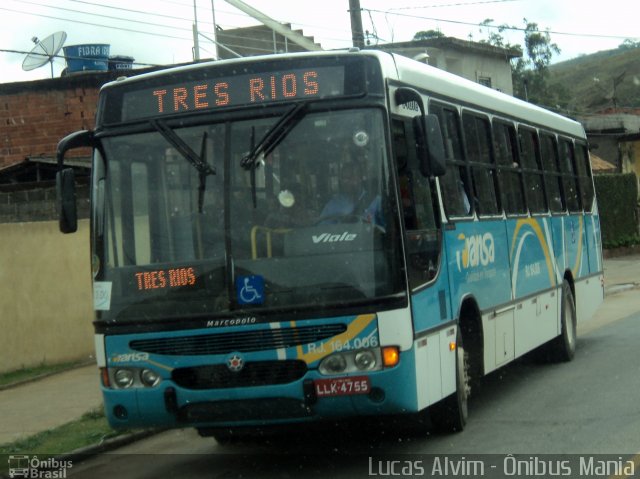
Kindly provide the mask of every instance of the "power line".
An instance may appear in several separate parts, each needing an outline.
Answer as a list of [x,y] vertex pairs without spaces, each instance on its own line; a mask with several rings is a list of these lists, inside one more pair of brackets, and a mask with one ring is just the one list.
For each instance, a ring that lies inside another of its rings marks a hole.
[[[488,25],[480,23],[468,22],[457,20],[452,20],[414,15],[399,13],[388,10],[387,11],[372,9],[362,9],[386,15],[392,15],[417,19],[471,26],[507,30],[520,31],[525,32],[527,29],[520,27],[500,25],[501,26],[492,25]],[[596,38],[623,39],[633,39],[639,37],[633,36],[607,35],[599,34],[583,33],[563,32],[551,30],[534,30],[538,33],[546,33],[560,35]]]
[[[192,36],[186,37],[181,37],[163,33],[159,33],[109,25],[79,20],[72,20],[76,23],[103,28],[155,36],[163,38],[173,39],[192,42]],[[83,14],[96,16],[119,20],[145,24],[162,28],[171,28],[187,32],[191,32],[191,28],[177,27],[161,24],[157,24],[146,22],[96,14],[57,7],[50,8],[60,8],[78,14]],[[41,13],[29,12],[4,7],[0,7],[0,10],[10,11],[10,12],[64,21],[71,21],[67,18],[62,18]],[[44,5],[26,0],[19,0],[25,3],[43,6]],[[256,39],[260,42],[271,45],[271,41]],[[273,49],[256,49],[266,52],[271,52]],[[248,39],[249,37],[238,36],[239,39]],[[252,38],[253,42],[257,40]]]
[[[136,23],[148,26],[158,27],[164,29],[168,28],[186,32],[192,32],[191,28],[182,27],[114,16],[61,7],[45,5],[38,2],[27,0],[13,0],[25,4],[32,5],[61,10],[65,12],[96,17],[104,19]],[[157,36],[165,38],[179,39],[185,41],[192,41],[192,37],[187,38],[170,35],[138,30],[122,27],[94,23],[86,21],[74,20],[74,22],[93,26],[99,26],[105,28]],[[274,51],[272,50],[272,40],[251,38],[243,35],[234,35],[238,40],[249,39],[253,42],[258,42],[264,44],[264,48],[254,48],[258,51],[262,51],[266,53]],[[78,3],[113,9],[136,14],[147,14],[147,12],[131,9],[105,5],[99,5],[83,0],[68,0]],[[40,13],[28,12],[12,9],[0,6],[0,10],[5,10],[23,14],[68,21],[70,20]],[[192,19],[161,14],[152,14],[160,17],[191,22]],[[212,22],[201,22],[206,23],[213,25]]]
[[[108,26],[102,24],[78,20],[74,20],[72,22],[86,25],[118,30],[155,36],[186,41],[191,41],[191,38],[180,37],[172,35],[162,34],[122,27]],[[0,10],[16,13],[36,16],[68,22],[71,21],[67,18],[62,18],[39,13],[28,12],[4,7],[0,7]]]
[[[188,31],[192,30],[190,28],[180,27],[165,24],[161,24],[139,20],[130,19],[89,12],[57,6],[52,6],[28,0],[13,0],[20,3],[38,6],[69,12],[76,14],[95,16],[106,19],[136,23],[153,26],[178,30]],[[120,10],[144,14],[146,12],[117,8]],[[180,20],[180,18],[161,15],[161,16]],[[83,2],[82,3],[94,5],[89,2]],[[78,0],[69,0],[72,1],[80,1]],[[181,19],[185,21],[189,19]]]
[[444,4],[439,4],[423,6],[404,7],[390,8],[389,11],[396,10],[411,10],[424,9],[446,7],[466,6],[497,3],[502,3],[522,1],[523,0],[478,0],[480,1],[463,2]]
[[[183,20],[192,23],[194,19],[172,15],[168,15],[157,13],[148,12],[109,5],[94,3],[87,0],[67,0],[67,1],[99,7],[145,15],[149,15],[177,20]],[[344,29],[332,29],[321,26],[299,22],[290,21],[281,21],[282,24],[287,23],[301,28],[306,27],[328,31],[339,32],[344,32]],[[224,9],[217,8],[216,11],[227,15],[231,15],[241,17],[245,19],[250,17],[243,13]],[[177,5],[183,7],[191,7],[191,5],[171,0],[157,0],[165,3]],[[337,38],[325,37],[326,40],[342,41],[349,42],[349,37],[341,38]],[[243,28],[234,25],[218,25],[226,29],[230,29]],[[199,20],[200,23],[213,27],[213,22],[205,20]],[[199,10],[209,10],[205,7],[197,6]],[[87,12],[81,12],[90,15],[100,15]],[[245,37],[244,38],[256,41],[253,38]],[[16,1],[27,1],[25,0],[13,0]],[[126,21],[136,21],[127,19]]]

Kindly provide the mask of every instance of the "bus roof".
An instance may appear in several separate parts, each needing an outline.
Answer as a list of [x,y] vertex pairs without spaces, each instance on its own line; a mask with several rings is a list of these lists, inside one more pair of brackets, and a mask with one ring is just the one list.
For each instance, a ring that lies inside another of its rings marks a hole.
[[275,61],[281,61],[287,58],[296,59],[317,57],[362,55],[377,58],[385,76],[456,103],[510,117],[521,118],[531,123],[585,139],[584,130],[580,123],[532,104],[439,69],[397,54],[376,50],[362,50],[351,49],[319,52],[301,52],[286,54],[275,54],[186,64],[117,80],[104,85],[102,89],[110,89],[118,84],[140,82],[170,73],[188,72],[217,65],[228,65]]
[[507,117],[523,119],[531,123],[581,138],[585,138],[585,133],[581,124],[573,120],[545,109],[461,77],[397,54],[392,54],[396,63],[397,79],[402,82],[424,89],[438,96],[446,98],[455,103],[503,115]]

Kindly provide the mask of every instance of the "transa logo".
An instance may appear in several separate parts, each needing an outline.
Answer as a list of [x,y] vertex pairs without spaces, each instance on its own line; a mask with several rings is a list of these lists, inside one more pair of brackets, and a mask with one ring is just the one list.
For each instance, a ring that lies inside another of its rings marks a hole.
[[464,270],[480,266],[486,266],[495,262],[495,250],[494,239],[491,233],[480,234],[467,237],[462,233],[458,235],[458,239],[464,242],[464,247],[460,250],[456,251],[456,259],[458,271],[461,272]]

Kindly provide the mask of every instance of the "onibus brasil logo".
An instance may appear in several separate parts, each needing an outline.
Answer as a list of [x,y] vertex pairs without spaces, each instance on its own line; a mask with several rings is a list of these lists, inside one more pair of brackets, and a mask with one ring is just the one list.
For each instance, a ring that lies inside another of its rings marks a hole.
[[491,233],[472,235],[467,237],[461,232],[457,238],[464,242],[464,246],[456,251],[456,260],[458,271],[461,272],[470,268],[492,264],[495,260],[495,248],[494,239]]
[[18,455],[10,455],[8,459],[9,473],[10,478],[22,477],[25,478],[62,479],[67,478],[67,470],[72,467],[72,461],[53,458],[40,459],[36,456]]

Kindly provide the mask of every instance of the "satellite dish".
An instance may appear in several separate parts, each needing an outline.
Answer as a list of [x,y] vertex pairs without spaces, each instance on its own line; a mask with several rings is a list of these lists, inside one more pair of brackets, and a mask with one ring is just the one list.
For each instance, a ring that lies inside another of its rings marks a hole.
[[36,37],[33,37],[32,40],[35,44],[35,46],[25,58],[22,65],[22,69],[25,71],[30,71],[45,65],[48,61],[51,65],[51,75],[53,79],[53,60],[62,47],[68,35],[63,31],[59,31],[47,37],[41,41]]

